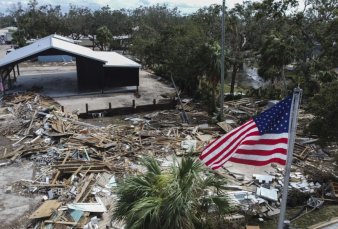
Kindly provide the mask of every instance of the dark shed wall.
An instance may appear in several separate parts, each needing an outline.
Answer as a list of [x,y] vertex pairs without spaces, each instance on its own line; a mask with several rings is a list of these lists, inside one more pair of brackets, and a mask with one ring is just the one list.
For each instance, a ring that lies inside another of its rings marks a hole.
[[104,67],[104,84],[105,88],[113,87],[130,86],[139,86],[139,68],[131,67]]
[[103,67],[102,67],[104,63],[86,58],[77,56],[76,59],[77,71],[77,75],[78,89],[83,91],[84,90],[98,89],[102,89],[104,84],[103,83],[103,75],[104,77]]
[[77,81],[79,91],[96,90],[102,90],[115,87],[128,86],[139,86],[139,68],[135,67],[103,67],[105,63],[95,60],[80,56],[53,48],[28,56],[0,68],[5,69],[9,66],[13,66],[21,62],[34,58],[38,56],[49,55],[68,55],[76,57],[77,75]]

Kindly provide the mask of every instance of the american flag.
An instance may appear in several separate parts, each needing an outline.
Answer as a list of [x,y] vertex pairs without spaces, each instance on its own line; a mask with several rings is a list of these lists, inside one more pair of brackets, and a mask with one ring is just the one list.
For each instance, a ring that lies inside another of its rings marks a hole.
[[201,161],[213,169],[218,169],[225,163],[229,161],[237,163],[258,166],[262,166],[271,163],[278,163],[282,165],[286,165],[288,138],[289,122],[292,100],[292,96],[289,96],[272,107],[263,112],[259,115],[251,119],[247,122],[212,142],[205,148],[200,156]]

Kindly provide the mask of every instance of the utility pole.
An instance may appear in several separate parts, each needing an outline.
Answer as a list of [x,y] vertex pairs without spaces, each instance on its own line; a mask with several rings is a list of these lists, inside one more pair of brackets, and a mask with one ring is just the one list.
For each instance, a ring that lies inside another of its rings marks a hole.
[[224,50],[225,31],[224,24],[225,4],[225,0],[223,0],[222,9],[222,29],[221,48],[221,88],[220,107],[220,121],[223,121],[224,119],[224,77],[225,73],[224,64],[225,59]]

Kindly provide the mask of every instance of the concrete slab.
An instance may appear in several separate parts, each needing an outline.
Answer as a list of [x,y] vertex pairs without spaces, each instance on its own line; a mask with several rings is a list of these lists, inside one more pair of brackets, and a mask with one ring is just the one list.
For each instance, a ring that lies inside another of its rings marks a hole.
[[154,99],[157,101],[164,98],[160,95],[167,94],[172,94],[175,92],[173,88],[164,83],[157,77],[145,71],[140,70],[140,80],[139,93],[140,97],[135,96],[136,87],[120,87],[108,90],[105,90],[103,94],[99,91],[83,92],[78,92],[77,85],[76,66],[72,63],[66,65],[60,64],[33,64],[28,62],[20,64],[20,71],[21,75],[17,78],[14,89],[8,92],[25,91],[34,88],[42,89],[38,93],[52,97],[63,106],[65,107],[65,111],[70,112],[77,110],[81,113],[85,112],[85,104],[87,103],[89,107],[89,110],[107,109],[110,101],[113,108],[132,106],[132,100],[135,100],[136,106],[152,104]]

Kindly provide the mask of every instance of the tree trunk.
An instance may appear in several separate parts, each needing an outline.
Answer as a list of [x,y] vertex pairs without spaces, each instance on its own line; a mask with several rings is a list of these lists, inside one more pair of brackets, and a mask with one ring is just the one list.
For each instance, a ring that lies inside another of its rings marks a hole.
[[212,87],[212,98],[211,98],[212,100],[210,104],[211,105],[210,109],[210,113],[213,113],[216,109],[216,95],[215,90],[216,92],[216,87],[213,82]]
[[234,65],[233,63],[233,68],[231,80],[230,93],[233,97],[234,94],[234,90],[236,78],[238,68],[236,62]]

